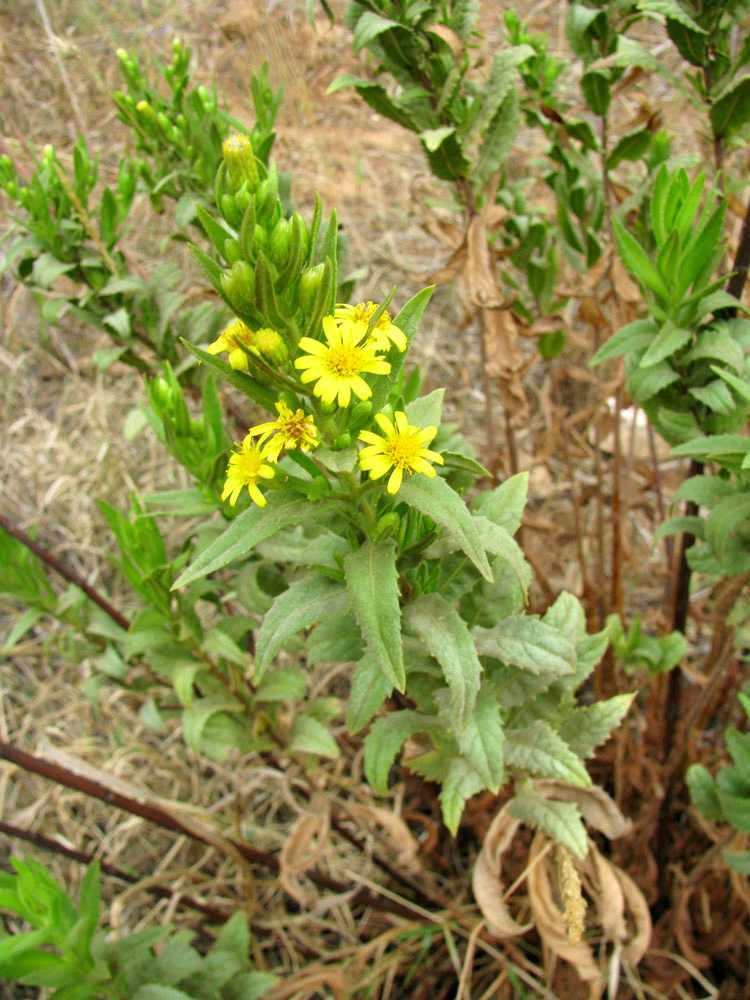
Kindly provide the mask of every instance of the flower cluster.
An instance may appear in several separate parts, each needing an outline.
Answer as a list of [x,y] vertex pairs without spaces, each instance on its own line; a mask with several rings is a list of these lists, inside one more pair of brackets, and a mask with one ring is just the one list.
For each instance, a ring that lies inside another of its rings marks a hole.
[[[391,364],[384,356],[392,347],[402,352],[407,348],[407,337],[384,310],[378,316],[378,306],[370,301],[356,305],[337,305],[333,314],[322,318],[323,341],[303,336],[299,342],[300,353],[293,364],[301,384],[314,383],[312,391],[325,407],[335,404],[342,410],[349,406],[353,395],[364,401],[372,397],[372,389],[362,376],[390,374]],[[254,503],[262,507],[267,501],[259,488],[259,481],[273,479],[282,452],[297,449],[308,451],[320,443],[319,433],[312,416],[299,409],[294,412],[282,399],[275,404],[278,418],[251,427],[242,443],[230,457],[222,498],[234,505],[245,485]],[[360,469],[375,480],[389,473],[387,493],[397,494],[405,474],[421,473],[432,479],[437,474],[432,463],[443,464],[443,457],[427,447],[438,432],[435,426],[420,428],[409,424],[406,412],[396,411],[392,420],[383,413],[375,414],[374,419],[382,434],[364,429],[359,432],[359,440],[365,444],[358,456]],[[208,349],[212,353],[228,351],[231,368],[248,371],[250,355],[257,354],[282,367],[288,359],[277,350],[282,338],[275,331],[264,329],[253,332],[239,319],[232,322]]]
[[243,487],[247,485],[251,500],[260,507],[266,506],[266,499],[258,487],[259,479],[272,479],[276,472],[272,466],[278,463],[282,451],[298,448],[304,452],[319,445],[318,432],[311,415],[306,415],[301,408],[293,412],[282,399],[274,404],[279,415],[276,420],[263,423],[250,428],[238,450],[230,455],[222,499],[228,499],[231,505],[235,504]]

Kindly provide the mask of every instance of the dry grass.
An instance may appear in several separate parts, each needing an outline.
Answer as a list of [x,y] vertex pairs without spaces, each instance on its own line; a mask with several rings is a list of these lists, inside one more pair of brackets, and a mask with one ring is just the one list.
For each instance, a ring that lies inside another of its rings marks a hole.
[[[128,141],[107,94],[118,82],[115,47],[135,48],[141,58],[166,59],[173,36],[193,46],[197,79],[216,86],[235,116],[248,120],[250,74],[268,58],[273,83],[286,85],[274,156],[294,176],[293,199],[308,213],[317,189],[327,210],[336,208],[348,238],[350,268],[364,270],[359,288],[374,300],[398,284],[397,302],[403,302],[443,263],[448,251],[423,230],[430,203],[446,199],[427,174],[416,139],[372,114],[346,92],[326,97],[326,87],[339,72],[359,69],[346,30],[320,22],[317,33],[305,23],[303,2],[209,4],[204,1],[127,3],[63,0],[47,7],[53,34],[45,34],[37,8],[0,11],[0,46],[5,68],[0,85],[2,137],[21,163],[48,141],[69,158],[80,120],[109,180]],[[6,765],[0,766],[0,816],[141,874],[130,888],[113,879],[106,885],[113,929],[133,929],[167,920],[198,927],[201,919],[174,896],[159,900],[149,892],[156,883],[225,911],[245,905],[253,923],[256,962],[297,981],[296,998],[339,997],[356,981],[359,995],[387,998],[504,997],[523,996],[508,975],[513,967],[528,996],[548,996],[542,955],[534,943],[496,947],[478,931],[469,878],[473,858],[498,804],[495,798],[474,802],[456,843],[440,834],[434,795],[408,781],[397,790],[393,810],[406,818],[423,854],[416,877],[421,892],[440,903],[421,924],[346,905],[299,877],[300,907],[291,907],[276,878],[238,860],[222,839],[210,847],[124,814],[78,793]],[[382,859],[395,866],[402,845],[368,822],[346,820],[348,805],[377,806],[361,779],[361,754],[353,743],[338,763],[320,768],[313,780],[293,761],[230,760],[222,766],[195,759],[175,732],[160,740],[137,719],[142,699],[109,685],[92,702],[82,689],[94,666],[56,626],[42,622],[1,666],[0,738],[47,757],[61,751],[137,788],[146,774],[148,791],[172,807],[183,802],[223,834],[277,855],[316,813],[313,792],[323,796],[331,815],[361,841],[359,848],[335,830],[318,843],[317,870],[339,881],[383,885]],[[146,432],[125,441],[124,420],[143,395],[139,377],[93,374],[88,361],[97,337],[72,323],[41,331],[33,298],[3,275],[0,308],[0,450],[4,458],[0,510],[25,531],[36,525],[46,545],[127,615],[133,601],[111,564],[112,539],[96,504],[101,497],[124,509],[131,491],[148,493],[185,484],[184,474]],[[533,472],[524,544],[536,572],[534,600],[540,607],[563,586],[580,593],[584,582],[576,559],[572,504],[578,505],[589,557],[595,522],[593,428],[602,411],[575,352],[564,362],[529,370],[530,422],[517,432],[521,466]],[[460,309],[452,288],[438,288],[414,356],[427,378],[427,389],[447,385],[446,415],[460,424],[482,456],[484,407],[476,333],[460,329]],[[654,473],[633,432],[628,478],[625,558],[629,611],[641,613],[655,631],[662,623],[663,561],[650,545],[657,517]],[[664,925],[658,935],[670,957],[652,954],[643,981],[623,982],[618,996],[703,996],[699,971],[689,966],[675,986],[674,928]],[[637,711],[628,734],[599,763],[602,781],[615,786],[622,779],[623,753],[634,751],[628,788],[647,799],[655,778],[642,755]],[[164,243],[169,226],[140,204],[130,245],[142,268],[157,254],[183,252]],[[562,49],[560,5],[545,3],[529,13]],[[54,874],[76,891],[82,868],[59,857],[44,855]],[[565,316],[584,360],[590,337],[572,302]],[[559,968],[553,978],[559,997],[583,996],[573,973]],[[565,389],[569,454],[561,447],[561,413],[554,385]],[[499,10],[486,3],[483,27],[490,38],[498,34]],[[678,467],[661,467],[666,499],[682,477]],[[0,635],[7,633],[19,609],[0,605]],[[510,868],[523,870],[528,843],[519,841]],[[335,690],[335,675],[315,678],[321,691]],[[187,282],[202,284],[183,255]],[[636,877],[639,858],[622,851]],[[643,99],[664,96],[657,81]],[[747,954],[744,930],[735,955]],[[28,848],[7,842],[15,854]],[[632,682],[616,677],[621,690]]]

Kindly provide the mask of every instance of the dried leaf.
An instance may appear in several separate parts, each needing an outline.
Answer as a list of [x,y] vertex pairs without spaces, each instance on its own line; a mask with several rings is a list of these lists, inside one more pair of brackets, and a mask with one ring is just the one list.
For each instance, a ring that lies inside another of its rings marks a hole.
[[483,216],[475,215],[470,222],[467,235],[468,256],[462,277],[470,300],[474,305],[484,309],[503,306],[504,298],[493,271],[487,236],[487,228]]
[[586,823],[603,832],[610,840],[629,834],[632,830],[632,821],[626,818],[612,799],[602,788],[595,786],[584,788],[573,787],[564,783],[550,780],[536,781],[537,790],[546,796],[565,801],[574,802],[578,807]]
[[460,57],[464,48],[463,43],[457,34],[445,25],[439,24],[435,24],[430,26],[426,29],[428,33],[434,34],[442,39],[448,44],[456,56]]
[[487,925],[487,930],[496,937],[501,938],[518,936],[525,933],[531,928],[532,924],[520,925],[511,915],[504,898],[504,886],[501,878],[502,856],[512,842],[520,823],[502,809],[494,818],[484,839],[481,850],[476,862],[472,878],[473,892]]
[[515,427],[525,423],[529,420],[528,405],[522,379],[528,366],[519,345],[519,338],[517,326],[510,310],[484,309],[481,312],[482,330],[484,341],[487,373],[498,378],[502,403],[505,410],[511,415]]
[[408,872],[421,869],[418,859],[420,845],[403,820],[393,812],[383,808],[354,803],[346,803],[346,810],[355,817],[369,824],[374,824],[383,828],[398,851],[397,862],[400,867]]
[[350,984],[338,966],[334,968],[329,968],[318,964],[308,966],[296,975],[292,974],[285,976],[284,981],[263,993],[264,1000],[287,1000],[294,996],[301,996],[310,997],[318,995],[327,988],[333,996],[334,1000],[345,1000]]
[[530,868],[527,883],[532,911],[536,928],[544,943],[552,952],[573,965],[581,979],[586,982],[595,983],[601,979],[601,973],[592,951],[584,939],[573,945],[569,941],[567,930],[563,921],[563,913],[554,901],[550,873],[555,871],[553,864],[544,859],[535,864],[533,862],[544,848],[548,840],[546,835],[538,833],[532,843],[529,856]]
[[[320,859],[327,845],[329,829],[329,813],[324,801],[320,799],[318,811],[303,814],[293,825],[288,838],[283,845],[279,858],[280,866],[280,881],[285,890],[304,908],[311,908],[314,897],[304,889],[298,876],[313,867]],[[312,805],[316,804],[314,799]]]
[[629,276],[618,256],[612,260],[612,276],[614,287],[619,297],[626,302],[640,302],[642,297],[640,290],[636,282]]

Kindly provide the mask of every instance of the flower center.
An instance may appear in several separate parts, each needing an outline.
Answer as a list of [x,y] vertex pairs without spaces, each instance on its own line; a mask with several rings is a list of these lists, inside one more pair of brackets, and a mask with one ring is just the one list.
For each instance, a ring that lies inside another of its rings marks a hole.
[[331,374],[343,379],[352,378],[360,373],[362,363],[360,349],[348,345],[343,344],[333,347],[328,351],[327,365]]
[[238,470],[244,479],[250,480],[258,478],[261,465],[263,464],[263,455],[255,446],[250,450],[243,450],[238,457]]
[[393,465],[402,469],[410,469],[415,459],[419,458],[420,447],[416,438],[408,434],[397,433],[386,442],[385,453],[388,459]]

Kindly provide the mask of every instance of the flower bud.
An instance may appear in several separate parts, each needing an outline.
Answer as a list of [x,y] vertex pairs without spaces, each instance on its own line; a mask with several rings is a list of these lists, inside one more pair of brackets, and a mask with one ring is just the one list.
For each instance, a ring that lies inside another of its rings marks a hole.
[[139,116],[145,120],[152,122],[155,120],[155,113],[152,107],[147,100],[142,99],[135,105],[135,109]]
[[168,382],[162,376],[158,376],[151,380],[150,387],[151,393],[154,399],[164,408],[168,407],[171,395],[171,391]]
[[227,237],[224,242],[224,256],[230,265],[242,259],[242,250],[237,240],[232,237]]
[[289,257],[291,249],[292,227],[289,220],[281,218],[276,224],[271,234],[268,245],[269,255],[271,260],[278,269],[283,268]]
[[295,211],[292,215],[291,219],[293,238],[300,241],[302,245],[302,252],[301,256],[303,261],[307,258],[310,244],[310,234],[306,222],[299,212]]
[[261,250],[265,250],[267,246],[268,240],[265,228],[257,224],[254,227],[252,246],[253,255],[256,256]]
[[195,440],[200,442],[204,440],[205,432],[203,421],[199,419],[190,419],[190,436]]
[[262,357],[270,363],[276,366],[282,366],[289,360],[289,352],[285,343],[281,337],[276,331],[269,328],[262,328],[256,332],[255,336],[254,345]]
[[225,139],[222,145],[222,151],[227,170],[230,188],[234,194],[246,183],[250,192],[254,192],[258,186],[259,178],[255,156],[250,138],[245,135],[238,133],[232,135]]
[[156,119],[161,129],[165,135],[168,135],[171,127],[169,120],[167,116],[164,112],[161,111],[156,114]]
[[236,228],[240,226],[242,221],[242,214],[238,209],[233,195],[225,193],[221,197],[220,205],[221,209],[221,213],[224,219]]
[[254,271],[250,264],[243,260],[237,260],[232,265],[231,270],[226,270],[221,273],[220,282],[222,290],[230,304],[237,312],[246,313],[254,308]]
[[344,450],[351,446],[351,436],[349,432],[344,432],[336,438],[333,444],[333,451],[339,451]]
[[350,426],[352,430],[357,431],[368,421],[372,412],[372,402],[369,400],[363,400],[356,403],[351,412],[350,421]]
[[390,537],[398,534],[401,522],[400,516],[394,511],[390,511],[380,516],[376,524],[375,537],[377,541],[384,540]]
[[299,306],[306,314],[313,310],[317,293],[322,281],[324,272],[325,264],[321,263],[304,271],[301,275],[298,288],[297,301]]

